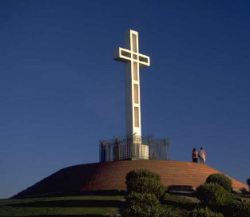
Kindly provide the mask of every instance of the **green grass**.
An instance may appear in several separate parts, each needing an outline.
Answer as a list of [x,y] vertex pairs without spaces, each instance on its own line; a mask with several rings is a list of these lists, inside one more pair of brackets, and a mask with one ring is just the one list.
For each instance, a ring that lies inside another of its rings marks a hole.
[[10,217],[13,216],[25,217],[32,216],[48,216],[61,217],[66,216],[79,217],[81,216],[92,217],[111,216],[119,212],[120,207],[122,207],[124,200],[124,196],[103,196],[89,195],[87,196],[74,196],[62,197],[40,198],[18,199],[8,199],[0,200],[0,216]]
[[[37,198],[15,199],[4,199],[0,200],[0,217],[13,217],[17,216],[22,217],[64,217],[96,217],[113,216],[118,213],[123,206],[125,200],[124,196],[98,195],[86,195],[84,196],[73,196],[57,197]],[[193,210],[199,204],[199,200],[195,197],[170,194],[166,194],[163,201],[164,206],[168,207],[169,209],[173,210],[180,216],[187,216],[189,212]],[[250,198],[240,198],[242,199],[250,202]]]

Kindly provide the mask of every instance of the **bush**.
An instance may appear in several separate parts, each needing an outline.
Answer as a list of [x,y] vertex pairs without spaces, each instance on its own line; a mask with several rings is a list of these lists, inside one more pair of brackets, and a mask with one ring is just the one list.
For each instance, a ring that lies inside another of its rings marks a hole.
[[135,192],[140,193],[144,193],[155,194],[156,197],[159,198],[162,196],[165,190],[160,181],[160,177],[159,175],[146,170],[139,170],[135,171],[132,171],[127,174],[126,179],[127,189],[128,193]]
[[196,192],[197,194],[198,199],[204,204],[210,207],[211,208],[215,208],[220,206],[224,206],[226,204],[231,202],[232,200],[232,194],[224,189],[223,187],[217,184],[211,183],[207,184],[205,184],[198,187]]
[[245,202],[238,201],[234,201],[222,208],[222,213],[223,211],[224,216],[229,217],[249,217],[250,215],[250,204]]
[[222,174],[213,174],[207,177],[209,178],[206,179],[206,183],[212,183],[217,184],[221,186],[228,191],[232,192],[232,183],[231,179],[230,179],[224,175]]
[[166,206],[162,209],[160,216],[161,217],[180,217],[179,213],[177,211],[170,207]]
[[207,208],[207,207],[205,208],[197,208],[192,211],[189,215],[188,217],[223,217],[223,214],[214,212]]
[[159,181],[160,183],[160,176],[157,174],[147,170],[143,169],[138,169],[140,170],[134,170],[129,172],[126,176],[126,183],[128,187],[133,183],[133,181],[137,179],[142,177],[146,177],[154,179]]
[[146,193],[150,193],[155,195],[158,199],[163,195],[164,191],[164,189],[158,181],[151,178],[143,177],[141,177],[134,181],[132,188],[130,188],[129,192]]
[[124,211],[123,216],[126,217],[160,217],[160,215],[162,212],[161,204],[154,194],[131,192],[127,197],[127,207]]

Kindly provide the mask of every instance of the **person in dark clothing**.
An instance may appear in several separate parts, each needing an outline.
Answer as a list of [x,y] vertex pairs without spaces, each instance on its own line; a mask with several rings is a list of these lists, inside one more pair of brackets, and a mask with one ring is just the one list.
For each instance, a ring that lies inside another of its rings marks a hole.
[[197,148],[193,148],[192,153],[192,162],[197,163],[198,163],[199,154],[197,150],[195,149]]

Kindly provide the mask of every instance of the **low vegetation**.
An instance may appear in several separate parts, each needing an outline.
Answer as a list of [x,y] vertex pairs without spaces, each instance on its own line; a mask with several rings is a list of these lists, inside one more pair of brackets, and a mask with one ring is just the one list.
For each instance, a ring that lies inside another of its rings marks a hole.
[[203,185],[202,185],[197,188],[197,197],[203,205],[204,205],[208,206],[212,208],[216,208],[218,206],[224,206],[232,201],[232,194],[226,190],[221,186],[217,184],[211,183],[207,183]]
[[189,206],[193,206],[193,204],[190,200],[182,198],[177,197],[166,193],[166,189],[162,186],[160,176],[152,172],[145,170],[136,170],[128,173],[126,177],[127,191],[128,195],[126,197],[126,204],[125,208],[122,213],[122,217],[175,217],[187,215],[187,211],[185,209],[181,211],[181,209],[176,207],[178,205],[184,204]]
[[[212,210],[211,217],[217,214],[221,215],[225,217],[250,217],[250,203],[246,201],[242,201],[240,197],[236,195],[232,192],[232,184],[230,180],[226,176],[219,174],[213,174],[207,178],[206,183],[198,188],[196,192],[197,197],[200,201],[200,207],[206,207]],[[208,213],[205,215],[199,215],[201,216],[211,216]]]
[[227,183],[225,186],[225,177],[220,175],[213,175],[207,179],[205,184],[198,187],[196,193],[188,196],[171,194],[166,191],[161,184],[160,176],[145,170],[138,170],[127,173],[126,181],[128,190],[126,195],[93,195],[71,196],[59,197],[37,198],[15,199],[8,199],[0,200],[0,217],[13,217],[17,216],[22,217],[74,217],[113,217],[117,216],[128,217],[250,217],[250,198],[246,197],[242,198],[231,191],[232,188]]
[[163,186],[161,184],[161,180],[159,175],[146,170],[139,170],[135,171],[132,171],[127,174],[126,178],[127,192],[129,193],[133,192],[142,193],[147,193],[155,195],[158,199],[163,195],[165,190]]
[[207,207],[203,208],[200,208],[198,207],[196,208],[190,212],[188,217],[223,217],[223,214],[222,213],[218,213],[214,212]]
[[209,178],[206,179],[206,183],[211,183],[216,184],[221,186],[227,191],[231,192],[232,190],[232,183],[231,179],[230,179],[226,176],[222,174],[213,174],[207,177]]
[[193,198],[192,201],[190,198],[171,195],[164,190],[160,182],[160,177],[156,174],[149,171],[141,170],[132,171],[126,176],[127,190],[128,194],[126,198],[126,207],[123,212],[123,217],[175,217],[179,216],[194,217],[250,217],[250,204],[247,202],[242,202],[240,198],[233,194],[232,189],[232,183],[229,178],[222,174],[213,174],[209,176],[204,184],[198,187],[195,194],[197,199]]
[[42,198],[12,199],[8,199],[0,200],[0,217],[12,217],[16,216],[23,217],[40,217],[44,216],[57,217],[92,217],[113,216],[118,213],[124,202],[124,196],[113,196],[91,195],[84,196],[78,196],[56,197]]
[[127,206],[123,213],[123,216],[126,217],[138,216],[149,217],[155,216],[159,217],[161,213],[161,206],[160,202],[154,194],[148,193],[144,193],[130,192],[126,198],[126,200]]

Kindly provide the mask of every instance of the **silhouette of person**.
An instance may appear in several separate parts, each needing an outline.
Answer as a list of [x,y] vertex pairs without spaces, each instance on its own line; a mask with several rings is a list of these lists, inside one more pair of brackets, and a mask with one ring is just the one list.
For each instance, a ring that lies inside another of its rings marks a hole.
[[198,157],[199,155],[197,150],[195,149],[197,148],[193,148],[192,153],[192,162],[197,163],[198,163]]

